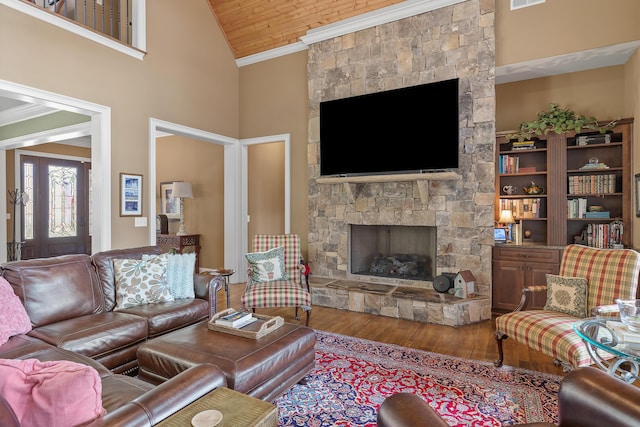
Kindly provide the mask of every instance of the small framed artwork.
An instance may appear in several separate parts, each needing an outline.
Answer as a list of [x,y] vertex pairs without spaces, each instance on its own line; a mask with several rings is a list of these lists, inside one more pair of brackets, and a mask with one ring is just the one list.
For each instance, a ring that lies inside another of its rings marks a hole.
[[635,201],[636,213],[636,217],[640,217],[640,173],[636,174],[635,175]]
[[161,214],[165,215],[169,219],[179,219],[179,199],[173,198],[171,197],[173,186],[173,182],[164,182],[160,183],[161,203]]
[[142,216],[142,175],[124,173],[120,173],[120,216]]

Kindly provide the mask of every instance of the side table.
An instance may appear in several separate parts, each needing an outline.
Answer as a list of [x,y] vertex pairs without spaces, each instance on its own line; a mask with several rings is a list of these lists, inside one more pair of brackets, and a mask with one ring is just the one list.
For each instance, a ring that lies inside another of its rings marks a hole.
[[180,235],[172,234],[156,234],[156,244],[164,249],[176,249],[181,255],[186,247],[193,247],[196,256],[195,267],[195,272],[199,274],[199,254],[200,250],[199,239],[199,234]]
[[230,308],[230,288],[229,277],[235,273],[235,271],[231,269],[215,269],[208,272],[209,274],[223,276],[224,280],[224,284],[226,296],[226,308]]
[[206,410],[217,409],[224,415],[217,427],[278,427],[277,407],[270,403],[227,388],[218,388],[195,401],[158,424],[157,427],[178,427],[191,426],[191,419],[198,413]]
[[609,373],[610,375],[628,383],[632,383],[640,377],[640,349],[630,347],[623,343],[612,329],[607,325],[607,321],[619,321],[619,317],[611,318],[600,318],[596,317],[583,319],[574,325],[574,330],[579,337],[583,340],[594,364],[604,371]]

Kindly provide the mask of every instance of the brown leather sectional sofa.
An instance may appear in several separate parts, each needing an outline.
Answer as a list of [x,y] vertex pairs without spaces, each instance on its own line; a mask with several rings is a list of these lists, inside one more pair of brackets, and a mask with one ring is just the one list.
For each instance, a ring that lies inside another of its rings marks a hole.
[[[157,386],[126,374],[135,372],[137,366],[136,349],[148,340],[210,318],[217,305],[217,293],[222,287],[222,278],[198,274],[194,275],[195,298],[140,306],[114,311],[116,298],[113,265],[113,258],[141,258],[143,254],[160,254],[160,247],[150,247],[108,251],[92,255],[70,255],[44,259],[17,261],[3,264],[1,273],[10,283],[25,307],[33,327],[31,332],[11,337],[0,349],[0,358],[9,359],[68,360],[92,366],[98,371],[102,381],[102,401],[107,413],[93,425],[151,426],[214,389],[226,385],[224,373],[216,366],[208,363],[198,364]],[[11,411],[0,398],[0,426],[15,426]]]

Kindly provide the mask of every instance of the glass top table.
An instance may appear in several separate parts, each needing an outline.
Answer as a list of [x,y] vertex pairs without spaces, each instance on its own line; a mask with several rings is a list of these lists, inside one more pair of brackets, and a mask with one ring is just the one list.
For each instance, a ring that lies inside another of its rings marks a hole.
[[629,345],[623,342],[610,326],[606,322],[619,322],[620,319],[615,317],[606,317],[602,318],[589,318],[581,320],[574,325],[574,330],[586,345],[588,351],[592,359],[597,366],[611,375],[628,383],[634,382],[639,376],[640,354],[640,346]]

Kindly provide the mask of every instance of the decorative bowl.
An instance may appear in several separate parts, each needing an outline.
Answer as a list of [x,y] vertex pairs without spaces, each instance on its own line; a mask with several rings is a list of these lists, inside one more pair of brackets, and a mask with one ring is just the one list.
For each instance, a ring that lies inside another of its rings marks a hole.
[[616,299],[617,304],[620,312],[620,319],[623,324],[630,330],[636,332],[640,332],[640,299],[632,299],[626,300],[620,299]]

